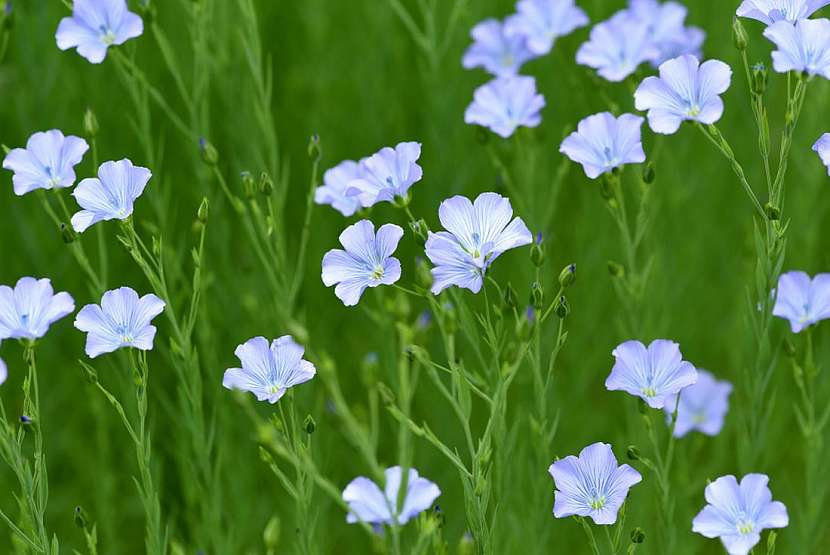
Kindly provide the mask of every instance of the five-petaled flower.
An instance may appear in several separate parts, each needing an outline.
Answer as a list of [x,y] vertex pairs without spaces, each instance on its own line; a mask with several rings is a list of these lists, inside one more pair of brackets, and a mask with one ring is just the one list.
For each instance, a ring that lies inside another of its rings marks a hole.
[[429,509],[441,492],[436,484],[420,476],[413,467],[408,470],[406,489],[402,505],[399,510],[398,503],[403,474],[402,467],[394,466],[385,470],[385,486],[383,490],[373,481],[365,477],[357,477],[349,483],[342,493],[343,500],[348,506],[347,523],[362,522],[375,525],[403,525],[423,511]]
[[505,251],[532,243],[533,239],[531,232],[520,218],[512,219],[513,211],[509,200],[495,193],[481,193],[474,203],[464,196],[455,196],[442,202],[439,208],[439,218],[446,231],[430,232],[425,246],[427,256],[435,266],[431,271],[433,278],[432,293],[436,295],[451,285],[466,288],[475,293],[479,292],[483,283],[483,277],[492,262]]
[[768,485],[769,477],[763,474],[747,474],[739,483],[734,475],[723,476],[710,483],[705,490],[705,498],[708,503],[693,520],[692,530],[708,538],[720,538],[729,555],[747,555],[760,540],[760,534],[765,529],[786,527],[789,522],[787,510],[783,503],[772,500],[772,495]]
[[152,174],[147,168],[136,166],[128,159],[117,161],[109,161],[102,164],[99,169],[97,178],[88,178],[81,181],[72,194],[83,209],[72,216],[71,221],[73,228],[79,233],[84,231],[97,222],[116,219],[125,220],[132,214],[135,200],[141,195]]
[[254,394],[259,401],[267,401],[273,405],[292,387],[309,381],[315,376],[316,370],[313,364],[303,359],[304,348],[295,342],[289,334],[272,341],[270,345],[264,337],[255,337],[238,346],[234,353],[240,361],[242,368],[230,368],[225,371],[222,384],[225,388],[246,391]]
[[830,80],[830,20],[826,19],[810,20],[803,19],[793,24],[786,21],[780,21],[771,25],[764,30],[764,36],[774,43],[779,48],[771,53],[775,72],[784,73],[792,71],[805,72],[811,76],[819,75]]
[[779,279],[775,297],[776,301],[773,310],[773,315],[789,320],[793,333],[798,333],[810,326],[830,317],[830,273],[817,274],[812,280],[806,272],[792,271],[781,275]]
[[506,25],[495,19],[486,19],[473,27],[471,33],[474,43],[468,48],[463,56],[462,63],[463,67],[469,69],[477,67],[481,67],[493,75],[498,76],[516,75],[523,64],[536,56],[528,48],[525,36],[521,35],[508,35]]
[[668,340],[659,339],[651,342],[648,348],[639,341],[627,341],[616,347],[612,353],[616,360],[611,372],[605,383],[607,390],[621,390],[642,399],[653,408],[662,409],[666,405],[666,401],[686,387],[695,383],[697,379],[697,370],[692,364],[683,360],[678,344]]
[[84,139],[74,136],[65,136],[58,130],[34,133],[28,140],[25,148],[15,148],[8,153],[3,162],[3,168],[13,171],[13,183],[15,195],[21,196],[36,189],[55,189],[72,187],[76,178],[74,166],[80,163],[89,146]]
[[153,349],[153,342],[157,331],[155,326],[151,325],[151,321],[163,311],[165,304],[161,299],[150,293],[140,298],[134,290],[128,287],[121,288],[105,292],[99,305],[91,304],[82,308],[77,315],[74,324],[77,329],[87,334],[85,352],[91,358],[126,347],[147,351]]
[[728,65],[718,60],[709,60],[701,64],[695,56],[685,55],[664,62],[659,68],[659,77],[651,76],[644,79],[635,92],[635,105],[638,110],[647,111],[650,128],[657,133],[672,134],[676,132],[683,121],[697,121],[704,124],[713,124],[721,118],[724,108],[723,102],[719,95],[725,92],[730,86],[732,72]]
[[416,142],[404,142],[398,144],[395,148],[385,147],[378,152],[360,162],[360,175],[348,182],[347,186],[346,195],[356,197],[363,207],[369,207],[380,202],[393,202],[396,198],[405,199],[411,186],[422,178],[422,169],[417,163],[421,153],[421,144]]
[[641,63],[657,58],[659,50],[651,39],[651,29],[648,23],[637,18],[627,11],[620,11],[606,21],[600,23],[593,27],[588,41],[582,44],[576,54],[576,60],[578,64],[594,68],[604,79],[614,82],[621,81],[634,72]]
[[356,305],[366,288],[372,288],[382,285],[392,285],[401,277],[401,262],[392,256],[403,234],[403,228],[393,224],[385,224],[375,232],[374,224],[368,220],[361,220],[345,229],[340,235],[339,240],[344,249],[332,249],[325,254],[322,263],[322,280],[327,287],[335,285],[335,294],[347,307]]
[[575,4],[574,0],[519,0],[516,5],[517,13],[508,17],[505,22],[505,32],[510,37],[525,37],[527,48],[535,55],[544,55],[550,52],[556,39],[569,34],[576,29],[588,25],[589,19],[585,12]]
[[669,422],[676,406],[677,412],[674,434],[675,437],[682,437],[694,430],[699,431],[706,435],[713,436],[717,435],[722,428],[725,416],[729,407],[729,396],[732,390],[732,386],[729,382],[716,380],[714,376],[705,370],[699,369],[697,382],[685,388],[679,393],[680,397],[679,404],[675,395],[667,399],[664,406]]
[[705,36],[704,31],[696,27],[688,27],[684,25],[687,12],[686,7],[678,3],[672,1],[661,3],[656,0],[630,0],[628,11],[637,19],[647,24],[649,29],[649,39],[656,48],[655,55],[649,62],[656,68],[665,61],[684,54],[690,54],[699,55]]
[[504,138],[510,137],[519,126],[536,127],[541,123],[540,111],[545,105],[544,97],[536,92],[536,83],[534,78],[523,76],[514,76],[497,78],[477,89],[474,94],[474,101],[470,104],[465,113],[465,122],[469,124],[475,124],[487,127]]
[[362,206],[357,195],[348,196],[349,185],[352,181],[362,178],[363,174],[361,163],[346,159],[336,166],[326,171],[323,177],[323,184],[315,189],[315,203],[322,205],[330,205],[344,216],[348,217],[353,215]]
[[643,163],[646,159],[641,140],[641,128],[644,118],[631,114],[623,114],[616,118],[609,111],[587,117],[579,122],[577,129],[562,142],[560,150],[572,160],[582,165],[587,176],[594,180],[602,174],[629,163]]
[[625,501],[630,488],[642,480],[642,476],[637,470],[626,464],[619,466],[610,445],[602,442],[586,446],[578,456],[568,456],[551,464],[549,470],[556,486],[553,513],[556,518],[563,518],[573,516],[591,517],[596,525],[609,525],[616,522],[619,509]]
[[4,285],[0,287],[0,339],[21,339],[34,340],[43,337],[53,323],[73,312],[75,307],[73,298],[66,292],[54,293],[50,280],[46,278],[37,280],[31,277],[24,277],[19,279],[14,288]]
[[769,25],[781,20],[791,23],[808,18],[815,12],[826,5],[830,4],[830,0],[744,0],[737,9],[736,16],[754,19]]
[[73,0],[73,16],[62,18],[56,33],[57,46],[62,50],[77,48],[78,54],[95,64],[100,63],[105,59],[109,46],[120,45],[130,39],[140,36],[143,32],[143,21],[138,15],[129,11],[126,0]]
[[812,148],[819,156],[822,162],[828,168],[828,175],[830,175],[830,133],[824,133],[814,144]]

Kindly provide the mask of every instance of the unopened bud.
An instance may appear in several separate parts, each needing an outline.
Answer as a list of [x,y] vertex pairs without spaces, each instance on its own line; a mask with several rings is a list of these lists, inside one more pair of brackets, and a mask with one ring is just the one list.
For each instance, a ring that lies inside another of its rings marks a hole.
[[205,196],[201,202],[197,212],[197,217],[199,221],[203,224],[207,223],[209,214],[209,204],[208,200]]
[[22,425],[26,426],[30,425],[34,422],[33,421],[29,416],[25,415],[20,415],[19,419]]
[[569,304],[565,296],[563,295],[558,298],[555,310],[559,318],[562,319],[566,318],[570,314],[571,310]]
[[66,225],[65,223],[60,223],[60,230],[62,239],[65,244],[70,244],[74,242],[76,238],[76,235],[74,231],[71,227]]
[[425,288],[429,288],[432,282],[432,277],[429,265],[424,257],[418,256],[415,261],[416,265],[416,280],[419,285]]
[[575,281],[575,277],[576,265],[572,263],[568,265],[560,272],[558,280],[561,287],[566,288],[572,285]]
[[744,27],[741,21],[738,17],[734,17],[732,25],[732,34],[734,46],[740,51],[746,51],[748,44],[748,36]]
[[269,174],[263,171],[260,177],[259,189],[260,193],[266,196],[270,196],[273,192],[274,189],[273,182]]
[[240,174],[242,185],[243,193],[246,199],[251,199],[255,197],[256,191],[256,184],[253,176],[249,171],[244,171]]
[[616,262],[612,261],[608,261],[607,266],[609,273],[612,277],[620,277],[624,276],[625,272],[624,267],[620,264]]
[[642,177],[643,182],[647,184],[651,184],[655,181],[656,175],[654,164],[652,162],[648,162],[643,168]]
[[85,135],[90,138],[94,138],[98,134],[99,126],[97,118],[94,112],[88,107],[85,112],[83,122]]
[[420,220],[410,222],[409,224],[410,228],[416,237],[418,242],[420,246],[424,246],[428,237],[428,228],[426,222],[422,219],[418,219]]
[[753,93],[759,96],[765,93],[768,81],[768,71],[766,67],[763,63],[757,63],[752,68],[752,81]]
[[206,138],[202,137],[199,141],[199,145],[202,159],[208,165],[213,166],[218,163],[219,155],[216,149]]
[[640,460],[641,456],[639,449],[636,446],[632,445],[627,448],[626,454],[629,460],[634,461]]
[[84,509],[80,506],[75,506],[73,513],[73,519],[75,524],[78,528],[85,529],[89,520],[88,515]]
[[538,281],[532,282],[531,288],[530,303],[537,311],[542,309],[544,302],[544,291],[541,285]]
[[537,268],[542,266],[544,262],[545,253],[544,249],[542,232],[538,232],[536,236],[534,243],[531,247],[530,254],[531,261]]
[[322,154],[319,135],[315,133],[311,136],[308,144],[307,151],[309,158],[315,161],[319,160]]
[[764,206],[764,211],[767,217],[771,221],[776,221],[780,220],[781,215],[781,211],[779,207],[775,206],[768,202]]
[[12,28],[14,24],[14,16],[13,5],[12,0],[5,0],[3,7],[2,24],[4,29],[8,30]]
[[280,537],[281,527],[279,517],[273,516],[268,522],[263,532],[263,540],[266,547],[268,549],[275,552],[278,546]]
[[632,543],[637,544],[642,544],[645,538],[645,534],[643,530],[639,527],[635,527],[631,532],[630,537]]
[[307,434],[312,435],[316,430],[316,421],[310,414],[305,417],[304,423],[304,428]]

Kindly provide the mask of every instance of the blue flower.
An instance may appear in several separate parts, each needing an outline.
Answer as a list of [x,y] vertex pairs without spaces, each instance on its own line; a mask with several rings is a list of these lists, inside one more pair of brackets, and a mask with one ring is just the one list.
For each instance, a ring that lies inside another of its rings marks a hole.
[[361,206],[358,196],[349,196],[347,192],[351,182],[364,177],[360,162],[346,160],[326,171],[323,177],[324,184],[315,190],[315,203],[322,205],[330,205],[346,217],[352,216]]
[[492,262],[505,251],[531,243],[534,237],[520,218],[512,219],[513,211],[509,200],[495,193],[481,193],[474,203],[464,196],[455,196],[442,202],[439,208],[439,218],[446,231],[434,233],[430,232],[425,246],[427,256],[435,266],[431,271],[433,278],[432,293],[436,295],[451,285],[466,288],[475,293],[479,292],[483,283],[483,277]]
[[682,122],[692,120],[711,125],[721,118],[724,108],[723,102],[719,96],[729,88],[732,74],[730,67],[722,61],[710,60],[701,64],[695,56],[684,55],[660,64],[659,77],[651,76],[644,79],[635,92],[635,105],[638,110],[648,110],[648,118],[651,129],[657,133],[672,134],[678,130]]
[[7,367],[5,363],[1,358],[0,360],[0,385],[1,385],[6,381],[8,374]]
[[13,171],[13,183],[15,195],[21,196],[36,189],[54,189],[71,187],[77,178],[73,167],[80,163],[89,146],[85,140],[75,136],[65,136],[58,130],[34,133],[28,140],[25,149],[15,148],[8,153],[3,162],[3,168]]
[[576,55],[576,63],[597,69],[600,76],[609,81],[616,82],[621,81],[634,72],[640,64],[658,57],[659,51],[651,39],[651,30],[648,24],[635,17],[629,11],[619,11],[608,20],[595,25],[591,31],[589,41],[581,45]]
[[238,346],[234,353],[239,358],[242,368],[231,368],[224,371],[223,386],[228,389],[233,389],[251,392],[261,401],[267,401],[273,405],[282,397],[289,388],[311,380],[317,374],[314,365],[303,359],[304,348],[295,342],[289,334],[274,340],[270,345],[264,337],[255,337]]
[[369,157],[361,161],[360,176],[348,182],[346,196],[356,196],[363,207],[369,207],[380,202],[392,202],[397,198],[406,198],[410,187],[422,178],[422,169],[417,163],[421,153],[421,144],[416,142],[404,142],[399,144],[394,148],[386,147]]
[[38,280],[31,277],[24,277],[19,280],[13,289],[7,286],[0,286],[0,339],[25,339],[32,340],[41,338],[46,334],[51,324],[73,312],[75,307],[73,298],[66,292],[54,293],[50,280],[46,278]]
[[77,48],[77,53],[93,64],[101,63],[105,58],[110,45],[120,45],[130,39],[140,36],[143,32],[143,21],[138,15],[129,11],[126,0],[73,0],[73,16],[62,18],[56,33],[57,47],[62,50]]
[[536,92],[536,85],[534,77],[514,76],[497,78],[477,89],[474,95],[474,101],[470,104],[465,113],[465,123],[485,126],[504,138],[511,136],[518,126],[535,127],[541,123],[540,111],[545,105],[544,97]]
[[526,39],[527,48],[535,55],[541,56],[550,52],[556,39],[569,34],[579,28],[588,25],[589,20],[584,11],[575,4],[574,0],[519,0],[516,5],[517,13],[508,17],[505,23],[505,32],[510,37],[522,37]]
[[828,175],[830,175],[830,133],[824,133],[815,143],[812,148],[819,156],[822,162],[828,168]]
[[506,25],[495,19],[486,19],[472,28],[471,36],[475,42],[466,51],[462,60],[463,67],[468,69],[479,67],[496,76],[505,76],[516,75],[523,64],[536,56],[529,50],[524,36],[508,35]]
[[708,538],[720,538],[729,555],[747,555],[760,540],[760,534],[765,529],[786,527],[789,522],[787,510],[783,503],[772,500],[772,495],[768,485],[769,477],[763,474],[746,474],[739,484],[735,476],[731,475],[720,477],[706,487],[705,498],[708,503],[693,520],[692,530]]
[[586,447],[580,452],[579,457],[568,456],[551,464],[549,470],[556,486],[553,513],[556,518],[563,518],[573,516],[591,517],[596,525],[609,525],[616,522],[619,509],[625,501],[630,488],[642,480],[641,474],[627,464],[619,466],[610,445],[605,443],[595,443]]
[[668,340],[657,339],[646,348],[640,341],[627,341],[616,347],[612,353],[616,361],[605,383],[607,390],[622,390],[642,399],[653,408],[662,409],[666,405],[666,401],[682,389],[695,383],[697,379],[697,371],[693,365],[683,360],[678,344]]
[[384,224],[375,232],[374,224],[368,220],[362,220],[344,229],[338,240],[346,250],[332,249],[325,254],[322,263],[322,280],[327,287],[335,285],[335,294],[347,307],[356,305],[366,288],[372,288],[382,285],[390,285],[398,281],[401,275],[401,264],[397,258],[392,257],[403,234],[403,228],[393,224]]
[[413,467],[408,470],[407,487],[400,512],[397,510],[403,471],[400,465],[385,469],[385,486],[383,490],[373,481],[365,477],[357,477],[349,483],[342,493],[343,500],[349,507],[347,523],[363,522],[369,524],[403,525],[423,511],[429,509],[441,492],[436,484],[420,476]]
[[737,9],[736,15],[757,20],[769,25],[782,20],[792,23],[808,18],[815,12],[826,5],[830,4],[830,0],[744,0]]
[[97,222],[116,219],[125,220],[132,214],[134,202],[142,193],[152,174],[147,168],[135,166],[130,160],[124,159],[117,162],[111,161],[103,163],[98,170],[98,178],[88,178],[81,181],[72,194],[83,209],[72,216],[71,221],[73,228],[79,233],[84,231]]
[[804,329],[822,320],[830,318],[830,273],[817,274],[812,280],[806,272],[794,271],[782,274],[779,278],[773,315],[789,320],[793,333],[798,333]]
[[99,305],[90,304],[82,308],[77,315],[74,324],[77,329],[88,334],[84,352],[91,358],[126,347],[147,351],[153,349],[153,343],[157,330],[150,322],[163,311],[165,304],[161,299],[150,293],[140,298],[134,290],[128,287],[121,288],[105,292]]
[[710,436],[714,436],[720,433],[729,407],[729,396],[732,390],[732,384],[725,381],[719,381],[710,373],[705,370],[698,369],[698,378],[696,383],[685,388],[679,393],[680,399],[678,404],[676,395],[672,396],[665,401],[664,410],[669,421],[677,405],[677,419],[674,431],[674,437],[682,437],[691,431],[696,430]]
[[644,118],[630,114],[624,114],[615,118],[609,111],[587,117],[579,122],[577,131],[569,135],[561,144],[560,151],[574,161],[582,165],[587,176],[594,180],[602,174],[629,163],[643,163],[646,159],[641,140],[641,128]]
[[675,2],[669,2],[661,3],[656,0],[631,0],[629,11],[635,18],[647,24],[649,28],[649,38],[656,48],[655,57],[649,60],[654,67],[659,67],[663,62],[684,54],[689,54],[700,56],[701,49],[705,38],[705,33],[697,27],[685,27],[685,19],[688,11],[684,6]]
[[830,20],[826,19],[810,20],[802,19],[797,21],[794,25],[786,21],[780,21],[771,25],[764,30],[764,36],[774,43],[779,49],[772,52],[773,67],[776,72],[783,73],[791,71],[806,72],[812,76],[819,75],[830,80]]

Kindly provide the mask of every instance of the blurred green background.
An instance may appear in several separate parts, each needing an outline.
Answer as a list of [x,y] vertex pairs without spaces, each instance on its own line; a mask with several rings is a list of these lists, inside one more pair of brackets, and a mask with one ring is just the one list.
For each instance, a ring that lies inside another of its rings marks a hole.
[[[724,430],[716,439],[692,435],[679,442],[674,475],[679,553],[718,553],[720,544],[691,533],[691,518],[701,509],[707,479],[738,472],[738,413],[745,394],[739,379],[746,356],[746,297],[754,266],[750,207],[729,167],[696,130],[685,125],[677,135],[657,140],[644,125],[644,145],[658,172],[653,191],[653,224],[643,250],[656,264],[640,312],[644,336],[625,337],[607,262],[622,259],[618,234],[594,183],[574,164],[557,190],[550,185],[562,159],[557,148],[564,134],[586,115],[609,109],[608,99],[633,112],[633,99],[626,85],[602,83],[572,60],[590,30],[584,28],[557,42],[552,54],[526,64],[521,73],[534,76],[547,102],[540,128],[520,132],[520,159],[514,142],[487,137],[506,158],[525,195],[513,204],[532,230],[544,232],[547,252],[543,286],[549,291],[565,263],[577,263],[578,281],[570,291],[569,339],[556,369],[553,404],[562,416],[552,452],[537,453],[520,432],[515,449],[508,480],[516,489],[500,502],[499,552],[588,553],[579,524],[552,518],[553,486],[546,465],[598,440],[612,443],[621,461],[627,445],[645,442],[628,428],[637,406],[625,393],[604,390],[614,345],[628,339],[670,338],[680,343],[684,358],[736,384]],[[21,147],[33,132],[55,128],[81,136],[84,110],[91,107],[100,122],[99,160],[129,158],[155,174],[134,212],[139,229],[159,230],[187,276],[196,210],[203,195],[212,200],[206,263],[207,285],[197,337],[204,376],[206,413],[214,423],[224,526],[230,533],[233,553],[263,553],[263,527],[276,514],[282,523],[279,553],[292,553],[295,527],[294,506],[257,453],[256,430],[221,382],[223,369],[235,365],[234,348],[249,337],[293,332],[276,314],[259,265],[237,220],[200,156],[197,137],[181,134],[151,101],[152,145],[142,144],[134,126],[138,114],[110,59],[98,67],[56,47],[53,33],[69,10],[57,0],[15,1],[9,48],[0,67],[0,143]],[[470,0],[452,30],[445,26],[453,1],[436,2],[437,35],[451,34],[448,51],[432,68],[386,0],[257,0],[259,38],[273,74],[273,119],[288,186],[288,207],[281,231],[293,251],[300,233],[311,166],[306,150],[310,135],[320,134],[324,169],[407,139],[423,142],[424,179],[413,187],[413,212],[436,228],[438,203],[447,196],[503,189],[477,129],[464,124],[463,114],[475,88],[489,79],[482,70],[465,71],[460,63],[470,28],[483,18],[507,16],[514,8],[508,0]],[[99,526],[102,553],[141,553],[144,515],[131,479],[136,462],[115,415],[85,380],[77,360],[83,357],[83,338],[67,318],[55,325],[39,348],[43,419],[50,473],[49,523],[67,553],[83,546],[82,532],[73,526],[72,509],[81,504]],[[190,113],[150,31],[123,47],[178,114],[218,149],[220,169],[241,196],[240,171],[265,171],[254,87],[242,44],[247,33],[236,0],[166,0],[155,3],[157,23],[172,43],[186,87],[199,91],[199,109]],[[361,310],[345,308],[319,280],[319,262],[348,222],[330,207],[315,207],[298,317],[307,329],[309,347],[334,357],[344,393],[358,415],[367,413],[361,365],[368,352],[381,353],[381,380],[395,382],[391,330],[377,330]],[[786,210],[792,227],[785,268],[815,273],[829,270],[827,174],[810,146],[829,127],[827,82],[819,78],[811,84],[791,157]],[[72,292],[78,307],[94,301],[67,247],[35,196],[14,197],[9,171],[0,177],[0,283],[13,284],[20,276],[50,277],[56,289]],[[788,363],[782,359],[772,381],[778,397],[764,412],[769,428],[764,455],[755,470],[770,474],[773,494],[790,508],[791,525],[779,537],[778,553],[806,553],[797,540],[798,510],[805,495],[793,400],[796,396]],[[754,182],[762,179],[748,94],[729,29],[737,1],[687,0],[689,23],[706,29],[705,57],[723,59],[736,70],[721,127]],[[170,359],[157,352],[151,359],[151,419],[162,510],[172,535],[190,554],[205,547],[189,528],[175,464],[177,416]],[[338,487],[369,470],[342,435],[339,419],[326,408],[326,393],[319,379],[297,389],[297,410],[316,416],[315,459]],[[446,538],[453,553],[465,529],[463,497],[457,473],[428,443],[416,439],[414,467],[441,486]],[[360,527],[347,525],[342,510],[318,492],[316,499],[320,544],[328,553],[364,553],[372,545]],[[412,411],[450,444],[460,444],[460,431],[429,381],[423,378]],[[645,480],[630,492],[628,523],[647,530],[641,552],[657,554],[654,485],[643,468]],[[143,293],[150,288],[119,247],[113,225],[103,227],[110,257],[108,287],[128,285]],[[511,281],[525,300],[533,274],[526,248],[507,253],[492,269],[499,283]],[[7,341],[0,351],[11,372],[0,393],[11,416],[21,410],[22,348]],[[116,356],[96,361],[102,381],[127,399],[130,379]],[[785,78],[771,74],[769,100],[773,138],[781,129],[786,92]],[[522,423],[530,400],[530,377],[520,375],[510,397],[509,424]],[[397,424],[383,416],[379,460],[394,465]],[[755,22],[748,22],[751,61],[769,62],[770,45]],[[404,284],[412,282],[419,248],[409,232],[397,252],[404,265]],[[579,0],[594,23],[624,7],[624,0]],[[16,483],[5,467],[0,473],[0,507],[14,515]],[[373,209],[372,221],[406,223],[402,214],[387,206]],[[829,331],[820,326],[816,340],[825,361]],[[79,179],[93,174],[89,154],[77,168]],[[1,528],[0,553],[11,551],[8,530]],[[830,533],[825,525],[816,543],[830,549]],[[775,320],[775,338],[789,334],[786,322]],[[554,210],[549,227],[539,229],[546,209]],[[374,305],[377,295],[396,296],[370,290],[363,301]],[[402,3],[418,20],[415,1]],[[426,307],[413,303],[409,319]],[[167,324],[161,323],[159,341],[165,341]],[[267,417],[270,406],[256,406]],[[539,489],[551,493],[540,502]]]

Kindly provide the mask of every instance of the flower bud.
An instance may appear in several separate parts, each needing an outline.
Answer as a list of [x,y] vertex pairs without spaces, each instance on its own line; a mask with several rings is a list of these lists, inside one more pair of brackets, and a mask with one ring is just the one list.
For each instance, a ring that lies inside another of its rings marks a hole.
[[307,151],[309,158],[314,161],[318,161],[322,154],[319,135],[315,133],[311,136],[308,144]]
[[733,45],[740,51],[746,51],[748,44],[748,36],[744,27],[741,21],[738,17],[733,17],[732,29]]
[[642,544],[645,538],[645,534],[643,530],[639,527],[635,527],[631,532],[630,537],[632,543],[637,544]]
[[65,244],[70,244],[74,242],[76,238],[76,235],[74,231],[71,227],[66,225],[65,223],[60,223],[60,231],[62,239]]
[[643,168],[642,177],[643,182],[647,184],[651,184],[655,181],[656,175],[655,167],[653,163],[649,161]]
[[314,418],[310,414],[305,417],[304,423],[304,428],[307,434],[312,435],[316,430],[316,422]]
[[87,108],[84,115],[83,123],[85,135],[90,138],[94,138],[98,133],[99,129],[99,125],[96,117],[94,112],[89,108]]
[[568,302],[565,296],[561,295],[557,301],[555,308],[556,313],[560,319],[564,319],[570,314],[571,310]]
[[634,461],[640,460],[641,456],[639,449],[636,446],[632,445],[627,448],[626,454],[629,460]]
[[254,198],[256,191],[256,184],[253,175],[248,171],[242,171],[240,174],[242,184],[242,188],[245,198],[249,200]]
[[6,0],[3,6],[2,23],[4,30],[9,30],[13,27],[14,23],[14,16],[13,5],[12,0]]
[[469,532],[465,532],[459,541],[458,546],[456,551],[458,555],[473,555],[475,552],[475,544],[472,536]]
[[214,166],[218,163],[219,155],[216,149],[206,138],[202,137],[199,141],[199,145],[202,159],[208,166]]
[[620,264],[614,261],[608,261],[607,265],[609,273],[612,277],[620,277],[624,276],[625,272],[624,267]]
[[86,529],[89,519],[88,515],[84,509],[79,505],[74,508],[73,514],[73,518],[74,522],[77,527],[82,529]]
[[279,543],[281,528],[279,517],[273,516],[268,522],[263,532],[263,541],[267,549],[275,553]]
[[767,217],[771,221],[776,221],[780,220],[781,215],[781,211],[778,207],[771,204],[771,203],[767,202],[764,206],[764,211]]
[[538,281],[532,282],[531,288],[530,303],[537,311],[541,310],[544,304],[544,293],[543,289],[541,285]]
[[429,288],[432,283],[432,277],[429,265],[424,257],[418,255],[415,260],[416,268],[416,283],[425,288]]
[[418,219],[420,220],[410,222],[409,224],[410,228],[415,235],[417,239],[419,246],[424,246],[428,237],[428,227],[426,223],[423,219]]
[[203,224],[207,223],[209,214],[209,204],[208,200],[205,196],[201,202],[197,212],[197,219]]
[[558,279],[559,283],[562,288],[566,288],[572,285],[575,281],[575,277],[576,265],[572,263],[563,268],[563,269],[560,273]]
[[543,243],[543,237],[540,231],[536,236],[534,243],[531,247],[530,254],[531,261],[537,268],[543,265],[545,255]]
[[273,192],[274,189],[273,182],[269,174],[263,171],[260,177],[259,189],[260,193],[266,196],[270,196]]
[[763,63],[757,63],[752,68],[752,81],[753,93],[759,96],[764,94],[766,90],[768,79],[768,71]]
[[33,421],[29,416],[25,415],[20,415],[19,419],[22,425],[26,426],[30,425],[34,422]]

